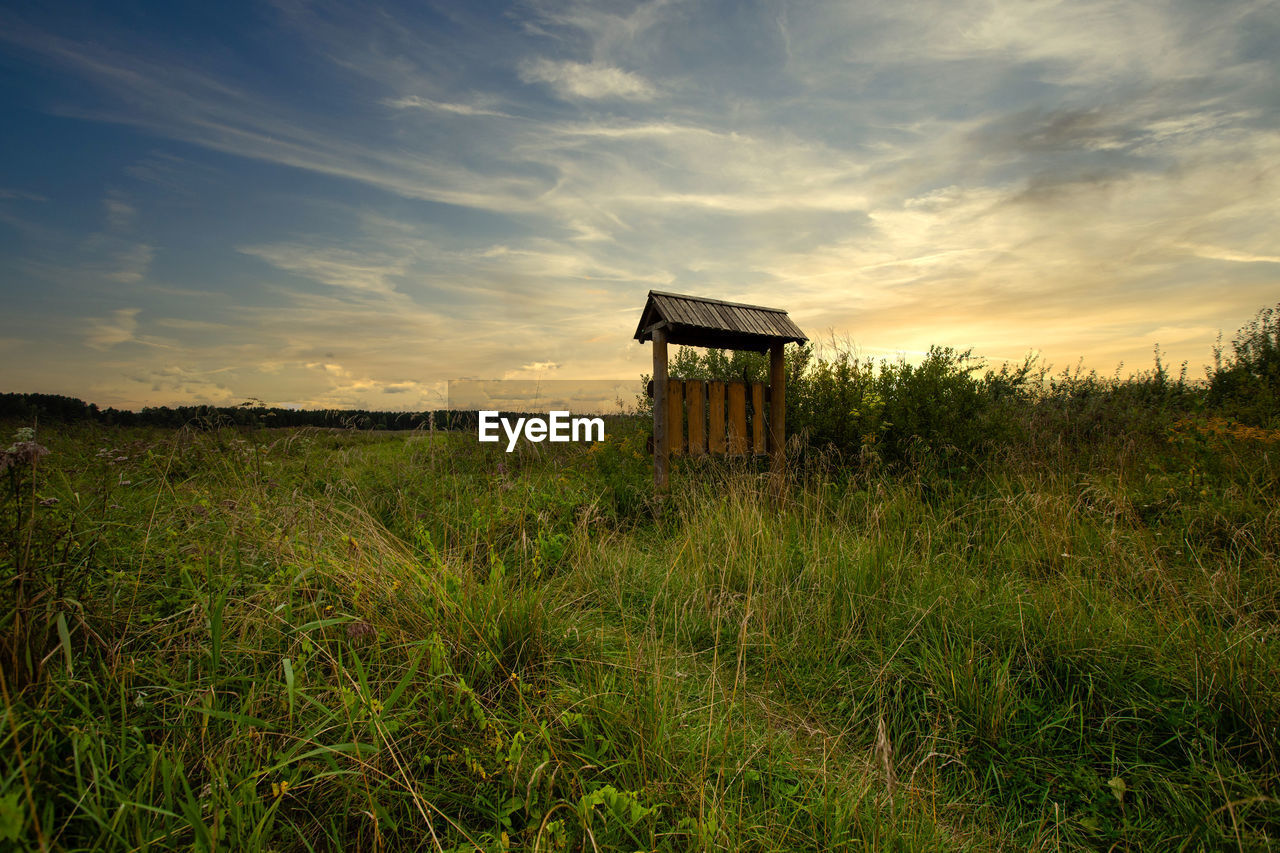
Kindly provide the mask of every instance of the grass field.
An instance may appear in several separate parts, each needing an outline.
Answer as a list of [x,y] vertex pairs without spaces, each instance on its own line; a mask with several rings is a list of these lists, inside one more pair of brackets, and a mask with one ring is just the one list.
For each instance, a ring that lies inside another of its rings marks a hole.
[[1280,847],[1280,596],[1277,434],[1203,418],[1180,422],[1156,440],[1114,440],[1076,451],[1052,442],[1007,451],[965,469],[830,469],[813,453],[775,501],[754,464],[676,465],[670,498],[656,505],[640,425],[592,447],[527,445],[510,455],[460,434],[45,427],[36,438],[50,454],[2,474],[4,726],[0,727],[0,845],[19,849],[380,850],[1266,850]]

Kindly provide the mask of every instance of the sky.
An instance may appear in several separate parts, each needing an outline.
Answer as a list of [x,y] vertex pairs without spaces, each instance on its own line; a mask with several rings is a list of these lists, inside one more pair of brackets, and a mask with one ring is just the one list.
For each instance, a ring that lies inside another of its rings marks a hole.
[[70,3],[54,1],[0,6],[0,390],[60,393],[115,407],[261,400],[272,405],[418,410],[440,404],[446,379],[615,379],[649,371],[650,348],[631,339],[650,288],[785,308],[811,338],[851,346],[868,357],[916,357],[933,344],[972,350],[994,364],[1034,354],[1057,370],[1081,364],[1105,374],[1150,368],[1154,346],[1201,377],[1219,332],[1227,337],[1280,294],[1280,4],[1273,2],[1070,2],[967,0],[872,2],[478,2]]

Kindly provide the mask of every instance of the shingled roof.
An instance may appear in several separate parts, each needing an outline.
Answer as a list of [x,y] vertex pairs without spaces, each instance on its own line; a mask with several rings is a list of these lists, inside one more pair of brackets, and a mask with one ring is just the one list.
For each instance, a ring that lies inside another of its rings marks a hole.
[[679,294],[650,291],[635,336],[636,341],[651,341],[654,329],[665,329],[668,342],[676,344],[760,351],[767,351],[773,343],[803,342],[808,339],[789,317],[785,310]]

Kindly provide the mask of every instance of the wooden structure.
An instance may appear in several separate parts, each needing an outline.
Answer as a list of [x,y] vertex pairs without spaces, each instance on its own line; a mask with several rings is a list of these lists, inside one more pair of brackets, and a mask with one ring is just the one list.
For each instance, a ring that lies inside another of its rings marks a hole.
[[[650,291],[634,337],[640,342],[653,341],[654,483],[659,492],[667,488],[670,455],[740,455],[769,453],[775,474],[785,471],[785,378],[783,352],[785,343],[802,343],[808,339],[783,310],[685,295]],[[767,388],[761,383],[669,379],[667,344],[770,352],[770,381]],[[749,420],[747,406],[748,398],[751,404]]]

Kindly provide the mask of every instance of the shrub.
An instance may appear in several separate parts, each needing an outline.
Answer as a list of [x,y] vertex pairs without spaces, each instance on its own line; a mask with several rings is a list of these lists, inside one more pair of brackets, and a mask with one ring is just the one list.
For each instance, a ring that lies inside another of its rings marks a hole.
[[1075,448],[1098,445],[1113,440],[1161,437],[1175,421],[1199,410],[1203,406],[1204,386],[1188,382],[1185,362],[1176,378],[1170,375],[1157,345],[1154,355],[1154,368],[1124,378],[1100,376],[1097,372],[1065,369],[1059,374],[1041,377],[1034,407],[1027,413],[1031,434],[1042,442],[1050,440]]
[[903,360],[875,362],[860,358],[844,348],[830,358],[808,359],[808,350],[802,351],[788,387],[788,428],[804,433],[811,445],[834,449],[847,459],[855,456],[863,461],[957,466],[1020,432],[1015,407],[1028,399],[1032,363],[979,374],[985,365],[969,352],[933,346],[918,366]]
[[[831,355],[818,357],[811,345],[787,347],[786,354],[788,432],[802,436],[811,449],[837,453],[847,463],[942,462],[946,467],[979,453],[1017,431],[1011,405],[1029,398],[1030,362],[1018,368],[1004,368],[978,375],[985,365],[970,352],[934,346],[918,366],[905,360],[881,361],[861,358],[847,346],[835,346]],[[681,378],[732,381],[768,381],[768,358],[763,354],[682,348],[672,359],[670,375]]]
[[[1085,448],[1138,439],[1160,442],[1175,422],[1203,414],[1225,416],[1264,427],[1280,424],[1280,307],[1262,309],[1232,340],[1233,355],[1223,363],[1220,350],[1208,385],[1188,381],[1185,361],[1176,375],[1166,367],[1157,344],[1153,368],[1122,378],[1069,369],[1052,375],[1031,358],[1022,363],[984,371],[985,364],[969,350],[932,346],[920,363],[862,358],[850,346],[836,345],[820,356],[811,345],[786,347],[788,433],[801,436],[810,449],[837,456],[846,465],[930,466],[949,471],[963,469],[997,449],[1019,447],[1035,451],[1054,446]],[[768,358],[765,354],[684,347],[674,351],[669,374],[678,378],[729,381],[768,381]],[[642,396],[641,415],[651,412],[651,402]]]
[[1220,347],[1215,349],[1216,366],[1210,380],[1209,403],[1236,417],[1262,425],[1274,423],[1280,413],[1280,305],[1260,309],[1254,319],[1240,329],[1232,342],[1233,355],[1227,362],[1222,363]]

